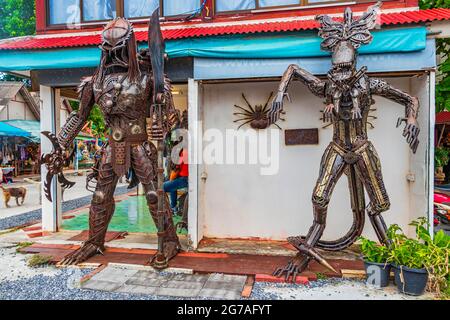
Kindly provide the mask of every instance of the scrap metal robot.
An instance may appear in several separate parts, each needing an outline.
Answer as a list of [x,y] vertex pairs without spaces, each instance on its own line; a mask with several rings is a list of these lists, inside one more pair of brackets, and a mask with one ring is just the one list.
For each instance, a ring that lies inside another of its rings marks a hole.
[[[79,88],[80,102],[79,110],[71,115],[57,136],[47,132],[43,132],[53,143],[54,151],[41,157],[48,170],[48,175],[44,184],[46,197],[52,202],[51,190],[52,177],[57,175],[59,181],[65,189],[74,185],[66,180],[62,172],[65,160],[64,154],[85,124],[95,103],[100,107],[110,132],[108,142],[101,150],[92,174],[88,176],[87,187],[94,192],[89,215],[89,238],[80,249],[66,256],[60,264],[78,264],[99,253],[104,251],[105,236],[115,209],[114,193],[119,179],[132,169],[134,178],[131,184],[136,185],[140,182],[143,186],[151,214],[158,229],[158,252],[151,261],[154,268],[163,269],[168,266],[168,261],[180,251],[180,245],[172,219],[172,214],[165,195],[162,190],[163,176],[162,161],[165,137],[174,124],[178,122],[178,114],[174,107],[170,81],[164,74],[165,56],[165,47],[160,28],[158,8],[152,16],[149,26],[148,48],[137,52],[137,45],[132,25],[125,18],[118,18],[108,23],[102,33],[101,62],[94,75],[83,80]],[[152,143],[156,141],[157,147]]]
[[[319,36],[323,38],[321,49],[332,52],[332,67],[324,81],[296,65],[290,65],[282,78],[277,95],[274,99],[268,117],[268,125],[276,122],[284,112],[283,107],[285,99],[289,99],[287,89],[292,80],[297,79],[306,86],[315,95],[324,99],[325,107],[324,116],[333,123],[334,131],[333,138],[322,158],[319,177],[312,195],[314,222],[306,237],[292,237],[287,240],[298,250],[298,254],[287,265],[276,270],[274,276],[285,276],[287,280],[291,277],[295,281],[297,274],[305,270],[313,258],[335,273],[334,269],[317,250],[340,251],[352,245],[363,232],[366,211],[381,243],[388,244],[386,224],[381,214],[390,208],[390,201],[384,185],[379,157],[367,134],[367,127],[370,108],[374,104],[373,95],[381,96],[405,106],[405,116],[399,119],[397,126],[405,122],[406,126],[403,132],[414,154],[419,144],[418,136],[420,131],[417,121],[419,106],[418,99],[393,87],[383,80],[369,77],[366,66],[357,71],[357,49],[362,45],[370,43],[373,37],[369,31],[375,27],[381,2],[371,7],[360,18],[354,18],[350,8],[346,8],[343,20],[337,21],[326,15],[320,15],[316,18],[321,24]],[[328,207],[334,187],[344,173],[348,178],[354,222],[349,232],[337,241],[321,241],[326,225]],[[366,208],[365,204],[364,189],[368,192],[370,202]]]

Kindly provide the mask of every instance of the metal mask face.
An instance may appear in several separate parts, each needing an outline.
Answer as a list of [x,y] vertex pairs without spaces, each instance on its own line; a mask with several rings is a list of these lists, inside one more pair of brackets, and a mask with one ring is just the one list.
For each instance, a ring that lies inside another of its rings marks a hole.
[[329,73],[333,76],[334,80],[341,81],[351,78],[355,71],[356,65],[357,49],[362,45],[370,43],[373,38],[369,30],[376,26],[378,14],[382,2],[380,2],[370,7],[361,17],[354,19],[350,7],[345,10],[342,22],[337,21],[326,15],[320,15],[315,18],[320,22],[319,36],[323,38],[321,45],[322,50],[328,51],[332,52],[332,69]]
[[102,44],[100,47],[106,56],[105,67],[111,67],[115,66],[124,67],[128,67],[129,63],[129,52],[128,48],[130,39],[133,31],[131,24],[125,19],[121,18],[116,18],[116,19],[108,23],[102,33]]
[[332,56],[332,68],[331,72],[333,75],[335,80],[340,81],[344,81],[351,78],[356,70],[356,49],[347,41],[342,41],[337,44],[333,51]]

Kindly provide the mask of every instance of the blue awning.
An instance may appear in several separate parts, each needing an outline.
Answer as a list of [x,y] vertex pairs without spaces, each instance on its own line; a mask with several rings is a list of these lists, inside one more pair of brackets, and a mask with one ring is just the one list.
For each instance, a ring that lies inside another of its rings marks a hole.
[[[321,41],[316,32],[308,31],[292,32],[265,34],[237,35],[194,38],[167,41],[166,50],[170,58],[187,57],[225,59],[276,59],[321,57],[328,56],[330,53],[319,50]],[[77,48],[48,50],[4,50],[0,51],[0,71],[15,71],[94,67],[98,66],[100,59],[100,49],[96,47]],[[426,27],[420,27],[385,29],[373,32],[374,38],[373,42],[358,51],[362,54],[378,54],[415,52],[424,50],[426,46]],[[142,43],[139,48],[147,46]]]
[[10,125],[4,122],[0,122],[0,138],[1,136],[12,137],[29,137],[32,135],[28,132],[23,130],[16,127]]
[[[296,64],[316,75],[325,75],[331,69],[331,59],[328,57],[313,57],[311,58],[260,59],[217,59],[195,58],[194,63],[194,79],[199,80],[234,79],[253,78],[280,77],[290,64]],[[369,72],[385,73],[392,72],[415,72],[436,67],[436,48],[434,39],[428,39],[426,48],[422,51],[399,53],[361,54],[358,58],[358,67],[367,66]]]
[[29,133],[31,139],[36,142],[40,141],[40,123],[39,121],[31,120],[11,120],[7,121],[3,121],[3,123],[5,123],[11,126]]

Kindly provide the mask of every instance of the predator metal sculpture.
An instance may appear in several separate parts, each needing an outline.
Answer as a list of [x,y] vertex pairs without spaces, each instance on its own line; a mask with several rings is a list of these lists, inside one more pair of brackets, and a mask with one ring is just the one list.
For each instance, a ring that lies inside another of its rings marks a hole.
[[[105,235],[115,209],[114,192],[119,179],[131,169],[134,176],[144,187],[150,212],[158,228],[159,249],[152,262],[153,266],[161,269],[167,267],[168,261],[178,253],[180,245],[172,219],[172,214],[162,191],[163,176],[162,163],[163,140],[170,129],[177,121],[177,113],[173,104],[170,81],[164,75],[164,44],[160,31],[158,8],[153,15],[149,27],[149,49],[137,51],[137,44],[132,26],[126,19],[118,18],[108,23],[102,33],[101,62],[94,75],[83,80],[79,88],[80,100],[80,111],[72,113],[57,137],[47,132],[43,133],[52,141],[55,150],[51,154],[43,155],[42,159],[48,170],[45,191],[47,198],[51,201],[50,187],[53,176],[57,175],[60,183],[66,188],[74,185],[63,177],[62,171],[64,160],[63,151],[69,148],[78,134],[85,124],[94,105],[99,105],[104,116],[106,124],[110,131],[109,142],[102,148],[93,172],[88,178],[87,187],[94,192],[89,215],[89,238],[80,249],[66,257],[61,264],[77,264],[104,250]],[[156,140],[158,147],[153,146]]]
[[[299,251],[296,257],[286,266],[275,271],[274,275],[295,279],[297,274],[305,270],[312,259],[335,271],[316,249],[332,251],[340,251],[352,245],[362,233],[366,211],[379,239],[383,243],[388,244],[387,228],[381,213],[390,209],[390,201],[384,185],[379,157],[373,145],[368,139],[367,132],[368,116],[373,103],[372,96],[376,95],[384,97],[405,106],[405,117],[399,119],[397,126],[405,121],[406,125],[403,134],[415,154],[419,143],[418,136],[420,132],[417,121],[419,106],[419,100],[391,86],[383,80],[369,77],[364,66],[359,72],[356,68],[357,48],[372,41],[372,36],[369,30],[375,27],[381,2],[369,8],[360,18],[354,19],[351,9],[347,8],[341,23],[326,15],[321,15],[316,18],[321,24],[319,34],[323,39],[321,46],[323,50],[332,51],[332,66],[326,80],[321,80],[305,70],[295,65],[290,65],[282,78],[277,96],[273,100],[272,107],[268,115],[268,125],[276,122],[282,113],[284,100],[289,98],[287,93],[288,87],[293,79],[299,79],[315,95],[326,100],[324,114],[333,124],[334,130],[333,139],[323,155],[319,177],[312,196],[314,216],[314,222],[306,237],[292,237],[287,240]],[[321,241],[325,229],[328,207],[334,187],[343,174],[347,176],[351,198],[354,222],[350,231],[338,241]],[[370,199],[369,206],[365,205],[364,188]]]

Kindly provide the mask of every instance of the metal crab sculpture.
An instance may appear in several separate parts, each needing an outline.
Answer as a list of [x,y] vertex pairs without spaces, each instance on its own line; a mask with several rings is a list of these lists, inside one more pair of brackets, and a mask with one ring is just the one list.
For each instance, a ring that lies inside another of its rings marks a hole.
[[[238,105],[234,105],[235,108],[239,109],[239,111],[232,114],[241,118],[232,121],[235,123],[243,122],[239,125],[238,130],[245,125],[250,123],[250,126],[254,129],[265,129],[269,126],[268,119],[268,114],[270,110],[269,104],[273,97],[273,91],[264,105],[258,105],[252,106],[246,97],[244,93],[241,94],[246,104],[246,108]],[[273,124],[281,130],[281,128],[278,124],[274,123]],[[285,119],[281,118],[279,119],[285,122]],[[285,114],[284,110],[281,114]]]

